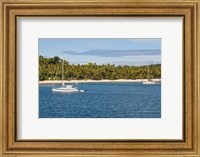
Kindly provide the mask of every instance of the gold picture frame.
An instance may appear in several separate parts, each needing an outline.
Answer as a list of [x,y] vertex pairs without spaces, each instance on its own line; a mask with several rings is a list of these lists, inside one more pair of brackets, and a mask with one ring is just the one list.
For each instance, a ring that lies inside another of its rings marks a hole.
[[[1,49],[0,58],[1,86],[0,94],[1,98],[0,113],[0,134],[1,138],[0,145],[0,156],[10,157],[13,156],[64,156],[171,156],[200,156],[200,108],[199,104],[200,92],[200,55],[199,51],[200,45],[199,39],[200,33],[199,27],[200,15],[200,2],[191,0],[186,1],[184,0],[169,1],[161,0],[127,0],[123,1],[113,0],[104,1],[98,0],[41,0],[1,0],[0,4],[1,10],[1,36],[0,45]],[[108,17],[116,16],[127,17],[135,16],[140,17],[158,17],[162,18],[171,17],[182,17],[184,21],[183,32],[183,41],[184,45],[183,58],[184,65],[183,78],[183,140],[113,140],[111,141],[107,140],[101,141],[95,140],[91,141],[87,140],[82,141],[76,140],[64,141],[66,140],[45,140],[47,141],[29,140],[24,141],[17,140],[17,91],[17,41],[17,18],[22,17],[60,17],[62,16],[75,17],[88,16],[97,17],[101,16]]]

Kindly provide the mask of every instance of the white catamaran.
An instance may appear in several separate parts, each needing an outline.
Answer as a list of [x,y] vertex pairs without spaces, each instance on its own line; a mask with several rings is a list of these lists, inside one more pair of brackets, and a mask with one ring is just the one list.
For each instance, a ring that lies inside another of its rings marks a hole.
[[147,85],[156,84],[156,82],[155,82],[149,78],[149,65],[148,68],[148,80],[142,83]]
[[[62,58],[62,86],[57,88],[54,88],[52,84],[52,91],[55,92],[65,92],[69,93],[76,92],[84,92],[84,90],[79,90],[78,87],[72,84],[69,84],[65,85],[64,80],[64,61]],[[76,85],[78,84],[77,82]]]

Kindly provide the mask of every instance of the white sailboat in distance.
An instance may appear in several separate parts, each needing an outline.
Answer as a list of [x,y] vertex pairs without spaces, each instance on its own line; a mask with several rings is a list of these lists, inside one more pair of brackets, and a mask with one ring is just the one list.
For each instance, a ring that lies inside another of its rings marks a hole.
[[[64,80],[64,61],[62,58],[62,86],[57,88],[54,88],[52,85],[52,91],[55,92],[64,92],[68,93],[79,92],[84,92],[84,90],[79,90],[77,86],[75,88],[75,85],[71,84],[69,84],[65,85]],[[76,84],[78,84],[77,82]]]
[[155,82],[149,78],[149,65],[148,67],[148,80],[143,82],[143,84],[149,85],[156,84],[156,82]]

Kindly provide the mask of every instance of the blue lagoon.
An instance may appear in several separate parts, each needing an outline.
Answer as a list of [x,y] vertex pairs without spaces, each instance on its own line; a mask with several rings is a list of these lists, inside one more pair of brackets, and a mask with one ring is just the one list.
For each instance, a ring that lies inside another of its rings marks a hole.
[[147,85],[142,84],[142,82],[114,82],[112,83],[80,83],[78,87],[85,90],[84,94],[79,92],[75,93],[66,93],[52,92],[52,85],[39,85],[39,118],[161,118],[161,84]]

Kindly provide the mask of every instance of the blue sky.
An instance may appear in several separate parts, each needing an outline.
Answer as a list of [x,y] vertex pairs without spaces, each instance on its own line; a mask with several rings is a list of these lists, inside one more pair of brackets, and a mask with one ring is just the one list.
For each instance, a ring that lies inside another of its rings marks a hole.
[[161,63],[161,39],[144,39],[122,38],[66,38],[38,38],[39,50],[39,55],[42,55],[46,57],[52,57],[57,56],[62,57],[67,60],[72,64],[86,64],[90,62],[96,63],[100,65],[109,63],[119,65],[145,65],[152,64]]

